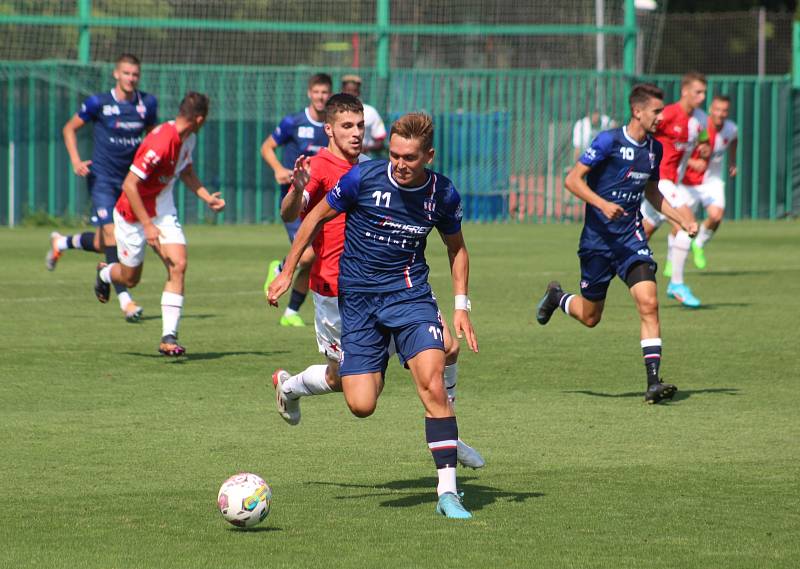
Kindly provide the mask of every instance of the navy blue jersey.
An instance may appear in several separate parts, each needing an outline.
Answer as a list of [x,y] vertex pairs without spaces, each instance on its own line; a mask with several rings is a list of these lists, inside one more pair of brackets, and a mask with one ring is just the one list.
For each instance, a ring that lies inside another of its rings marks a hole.
[[123,180],[132,162],[137,149],[143,138],[146,127],[157,124],[157,99],[152,95],[137,91],[132,100],[117,100],[114,89],[108,92],[92,95],[82,103],[81,108],[77,114],[85,123],[94,122],[94,145],[90,169],[95,175]]
[[424,254],[427,237],[434,227],[447,236],[461,231],[462,210],[460,197],[451,181],[438,173],[427,171],[427,180],[421,187],[409,188],[399,186],[391,175],[391,163],[386,160],[373,160],[356,165],[344,175],[326,197],[330,206],[340,212],[347,212],[344,249],[339,264],[339,291],[390,292],[426,285],[429,271]]
[[281,159],[281,163],[285,168],[293,169],[296,160],[300,155],[311,156],[316,155],[320,149],[328,146],[329,140],[324,130],[324,122],[312,121],[307,108],[298,113],[284,117],[271,135],[278,146],[285,146]]
[[587,176],[587,185],[602,198],[620,206],[625,210],[625,215],[614,221],[608,220],[601,210],[587,203],[585,210],[585,223],[581,238],[581,249],[607,248],[609,239],[632,236],[639,228],[641,220],[640,208],[646,182],[659,180],[659,169],[662,153],[662,145],[648,134],[642,143],[638,143],[627,135],[625,126],[601,132],[586,150],[579,161],[591,169]]

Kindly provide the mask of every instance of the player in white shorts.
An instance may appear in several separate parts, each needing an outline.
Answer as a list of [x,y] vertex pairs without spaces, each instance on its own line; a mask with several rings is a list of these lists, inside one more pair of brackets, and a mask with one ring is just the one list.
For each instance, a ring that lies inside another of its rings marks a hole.
[[196,141],[195,133],[203,126],[208,112],[209,98],[199,93],[189,92],[181,103],[179,113],[175,120],[160,125],[145,137],[137,152],[128,174],[123,183],[123,193],[114,209],[115,233],[120,263],[99,264],[94,293],[100,302],[107,302],[111,282],[134,288],[141,278],[146,245],[150,245],[163,261],[167,271],[167,279],[162,296],[162,336],[158,352],[168,356],[184,355],[186,349],[177,342],[179,320],[183,305],[184,280],[187,263],[186,240],[178,220],[173,195],[174,186],[178,177],[216,213],[226,206],[219,193],[210,194],[194,172],[191,155]]
[[[738,129],[736,124],[728,119],[730,108],[730,97],[721,94],[713,97],[705,123],[711,152],[707,162],[693,154],[692,158],[700,161],[706,168],[687,168],[683,181],[692,201],[701,205],[706,210],[706,218],[700,226],[698,234],[692,242],[692,253],[695,266],[699,269],[705,269],[707,265],[704,248],[719,227],[723,218],[726,204],[725,193],[725,181],[728,176],[732,177],[736,176],[736,160],[738,141]],[[723,173],[723,157],[728,152],[728,171]]]

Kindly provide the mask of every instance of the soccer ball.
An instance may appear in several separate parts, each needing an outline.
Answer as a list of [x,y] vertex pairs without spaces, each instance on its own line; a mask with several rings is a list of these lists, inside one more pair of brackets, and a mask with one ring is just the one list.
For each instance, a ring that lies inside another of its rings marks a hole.
[[262,522],[270,512],[272,493],[270,486],[259,476],[251,473],[239,473],[227,479],[222,485],[219,491],[217,501],[218,507],[224,519],[236,527],[252,527]]

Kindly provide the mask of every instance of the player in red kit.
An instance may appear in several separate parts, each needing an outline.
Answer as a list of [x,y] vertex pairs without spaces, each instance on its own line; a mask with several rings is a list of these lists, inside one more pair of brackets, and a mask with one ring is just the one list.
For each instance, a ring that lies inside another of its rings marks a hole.
[[[345,244],[345,216],[339,216],[324,225],[312,244],[316,257],[310,272],[310,285],[315,307],[315,326],[319,351],[327,358],[327,364],[313,365],[293,376],[281,368],[273,374],[273,384],[276,390],[276,402],[280,416],[291,425],[299,424],[300,416],[300,397],[343,391],[338,368],[342,357],[341,342],[341,322],[338,303],[339,260]],[[293,184],[281,205],[281,217],[288,223],[312,210],[353,166],[366,158],[361,153],[364,131],[363,106],[357,98],[348,94],[340,93],[331,97],[326,104],[326,122],[325,129],[330,141],[327,147],[311,158],[300,156],[293,171]],[[449,397],[454,400],[457,366],[458,346],[444,325],[445,343],[447,354],[445,379]],[[480,469],[485,463],[479,453],[459,440],[457,456],[462,465]]]
[[203,94],[189,91],[182,101],[176,119],[160,125],[144,138],[137,152],[122,186],[123,192],[115,206],[114,219],[119,262],[98,265],[95,293],[100,303],[108,302],[110,283],[117,283],[132,288],[137,285],[141,277],[146,244],[150,245],[163,261],[167,270],[167,279],[162,296],[162,336],[158,351],[167,356],[182,356],[186,351],[177,341],[178,326],[183,305],[184,280],[187,261],[185,237],[177,217],[172,198],[172,188],[177,176],[216,213],[226,206],[218,193],[210,194],[197,177],[192,166],[191,151],[195,142],[195,135],[202,127],[208,114],[209,98]]
[[[681,97],[679,101],[664,108],[663,119],[657,128],[656,139],[662,144],[663,154],[660,169],[659,191],[673,208],[681,210],[683,218],[696,223],[694,215],[690,208],[691,198],[685,188],[680,185],[686,158],[698,144],[704,126],[693,114],[704,103],[708,83],[702,74],[692,72],[684,75],[681,81]],[[671,254],[665,266],[665,275],[671,277],[667,290],[667,296],[678,300],[685,306],[695,308],[700,306],[700,301],[684,282],[684,267],[691,245],[691,238],[687,232],[674,224],[668,241]],[[648,239],[666,218],[658,212],[647,200],[642,205],[643,223]],[[707,156],[707,146],[700,151]]]

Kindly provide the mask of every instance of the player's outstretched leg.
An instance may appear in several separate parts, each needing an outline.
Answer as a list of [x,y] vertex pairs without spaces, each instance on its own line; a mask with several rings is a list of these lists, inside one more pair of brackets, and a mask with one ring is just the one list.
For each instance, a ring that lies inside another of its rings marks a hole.
[[[457,460],[462,466],[474,469],[483,468],[486,464],[484,459],[480,453],[459,438],[457,442]],[[444,375],[445,387],[450,404],[455,407],[458,366],[457,362],[445,366]],[[450,350],[449,343],[446,337],[445,344],[448,351],[447,357],[450,359]],[[454,343],[455,348],[453,358],[457,358],[457,346],[459,345]]]
[[289,425],[296,425],[300,422],[301,416],[299,399],[288,397],[284,391],[284,385],[291,377],[288,371],[281,369],[277,369],[272,375],[272,380],[276,395],[276,406],[279,414]]
[[98,252],[95,246],[95,233],[91,232],[86,232],[79,234],[65,236],[55,231],[50,234],[50,246],[46,255],[45,262],[47,270],[51,271],[55,270],[62,252],[68,249],[72,249],[85,250],[89,252]]
[[670,282],[667,289],[667,296],[677,300],[685,306],[692,308],[698,308],[701,304],[700,300],[694,295],[689,287],[684,282],[684,265],[690,249],[691,243],[691,239],[685,231],[681,230],[676,234],[673,246],[673,271]]
[[552,281],[548,285],[544,295],[537,305],[537,310],[536,317],[539,324],[543,325],[547,324],[555,311],[559,306],[560,301],[565,294],[561,287],[560,283],[556,281]]

